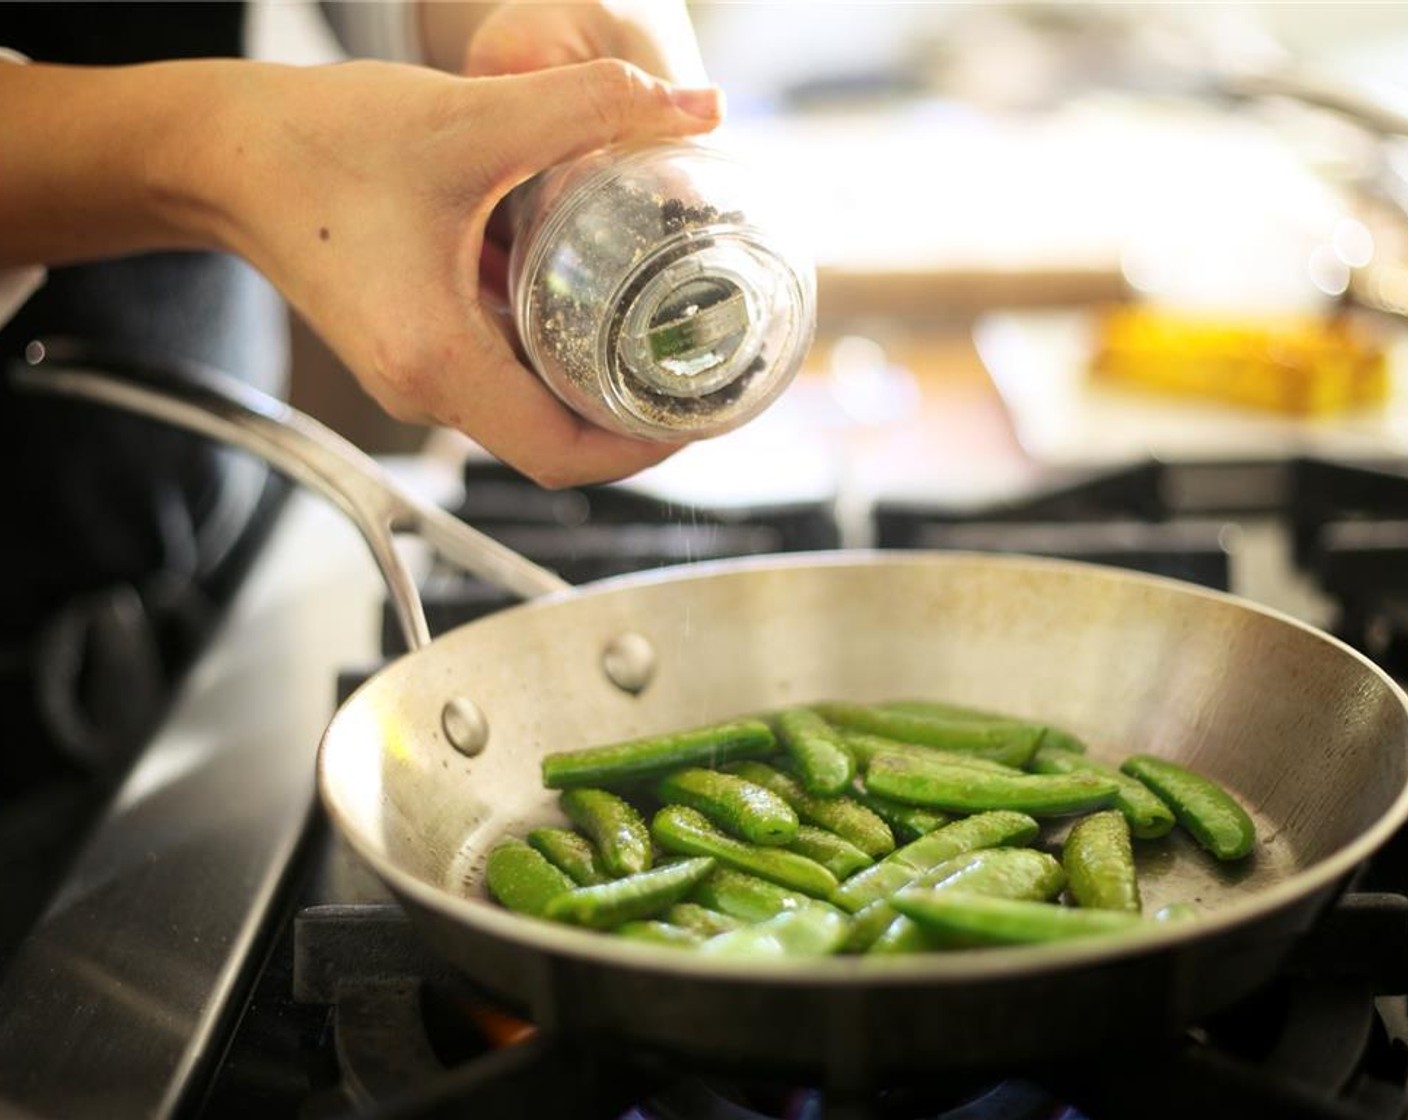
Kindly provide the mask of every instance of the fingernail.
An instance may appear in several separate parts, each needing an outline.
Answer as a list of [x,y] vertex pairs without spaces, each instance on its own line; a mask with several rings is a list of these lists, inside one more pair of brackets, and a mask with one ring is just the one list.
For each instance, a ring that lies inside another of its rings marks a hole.
[[714,86],[704,88],[673,88],[670,92],[671,101],[681,112],[706,120],[717,120],[723,115],[723,92]]

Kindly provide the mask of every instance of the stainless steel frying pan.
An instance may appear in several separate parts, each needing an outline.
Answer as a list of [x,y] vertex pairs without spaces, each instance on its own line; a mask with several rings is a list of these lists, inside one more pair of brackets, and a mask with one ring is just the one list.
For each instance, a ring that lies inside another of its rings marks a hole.
[[[1370,661],[1326,635],[1256,605],[1173,581],[1066,562],[957,554],[844,552],[687,566],[572,588],[443,514],[395,491],[372,461],[308,419],[244,389],[203,380],[157,385],[49,357],[14,375],[26,388],[101,401],[241,445],[330,497],[358,521],[383,569],[413,652],[381,671],[342,706],[325,733],[319,761],[319,791],[337,830],[398,895],[428,941],[476,982],[549,1029],[598,1043],[649,1047],[707,1064],[755,1065],[851,1087],[926,1071],[1013,1066],[1176,1029],[1237,999],[1267,980],[1350,875],[1408,816],[1408,697]],[[1145,902],[1194,901],[1203,915],[1132,941],[1092,939],[1062,946],[914,956],[757,963],[714,960],[518,917],[483,898],[477,872],[499,836],[560,818],[538,775],[543,753],[651,733],[816,698],[931,697],[1057,722],[1087,739],[1094,754],[1114,760],[1138,749],[1180,760],[1223,781],[1255,809],[1262,840],[1247,866],[1220,868],[1179,837],[1140,848]],[[415,529],[450,560],[534,600],[429,641],[413,585],[392,545],[389,529]]]

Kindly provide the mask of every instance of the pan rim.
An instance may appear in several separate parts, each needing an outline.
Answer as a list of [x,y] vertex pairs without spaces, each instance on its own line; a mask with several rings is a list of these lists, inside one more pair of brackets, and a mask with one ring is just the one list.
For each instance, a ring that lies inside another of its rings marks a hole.
[[[408,873],[377,851],[340,809],[330,792],[328,769],[329,744],[344,712],[354,705],[360,693],[415,655],[410,653],[384,666],[343,702],[323,732],[317,755],[317,783],[321,802],[340,835],[398,896],[486,935],[540,952],[627,970],[667,974],[702,981],[764,982],[780,987],[820,984],[841,989],[926,983],[968,985],[1086,966],[1107,965],[1224,937],[1333,888],[1376,851],[1408,820],[1408,781],[1378,819],[1347,845],[1291,876],[1188,922],[1157,923],[1135,936],[1082,938],[1058,944],[971,949],[959,953],[748,960],[708,957],[670,947],[604,936],[595,932],[514,913],[482,900],[459,895]],[[485,622],[551,608],[566,600],[603,595],[663,583],[683,583],[761,570],[831,567],[917,567],[969,563],[1067,571],[1123,583],[1152,584],[1186,595],[1229,604],[1287,625],[1346,654],[1369,671],[1408,714],[1408,693],[1372,660],[1331,634],[1272,607],[1175,578],[1086,562],[1020,554],[998,554],[961,550],[914,550],[840,549],[814,552],[782,553],[689,563],[611,577],[534,599],[460,626],[436,638],[428,649]],[[1408,737],[1400,746],[1408,753]]]

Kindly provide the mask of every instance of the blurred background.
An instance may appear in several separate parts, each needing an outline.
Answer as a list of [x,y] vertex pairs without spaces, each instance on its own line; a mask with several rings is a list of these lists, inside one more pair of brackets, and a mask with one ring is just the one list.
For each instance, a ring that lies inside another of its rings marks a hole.
[[[1050,465],[1144,457],[1223,457],[1233,448],[1407,453],[1408,425],[1399,390],[1400,314],[1408,305],[1407,140],[1395,135],[1408,117],[1408,7],[1385,4],[852,4],[698,3],[692,9],[711,76],[728,91],[731,114],[719,141],[748,160],[787,202],[814,249],[819,271],[819,339],[802,377],[777,407],[741,432],[690,450],[659,469],[676,490],[706,476],[714,490],[760,456],[793,477],[841,474],[868,492],[992,491]],[[295,325],[295,402],[374,452],[415,449],[426,435],[382,418],[314,337]],[[313,3],[263,3],[252,12],[251,38],[259,55],[289,61],[322,62],[338,55]]]

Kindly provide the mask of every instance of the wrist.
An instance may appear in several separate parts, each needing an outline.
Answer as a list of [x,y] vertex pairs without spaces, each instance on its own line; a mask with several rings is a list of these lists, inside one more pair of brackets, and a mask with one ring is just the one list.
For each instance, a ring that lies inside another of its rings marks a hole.
[[252,115],[257,117],[261,91],[285,68],[239,60],[201,60],[152,64],[152,93],[168,108],[151,131],[139,174],[146,207],[157,224],[178,247],[215,249],[244,255],[247,248],[241,225],[241,189],[257,157],[257,139],[248,125]]

